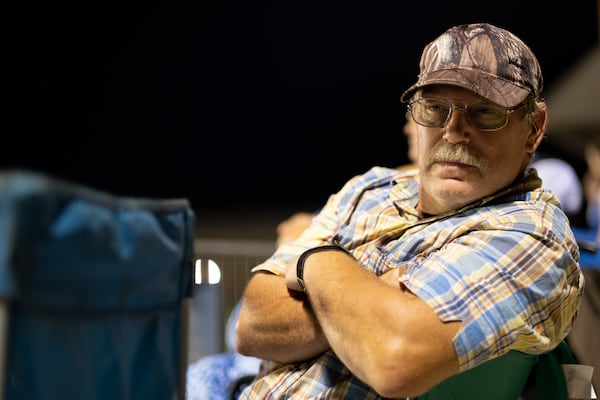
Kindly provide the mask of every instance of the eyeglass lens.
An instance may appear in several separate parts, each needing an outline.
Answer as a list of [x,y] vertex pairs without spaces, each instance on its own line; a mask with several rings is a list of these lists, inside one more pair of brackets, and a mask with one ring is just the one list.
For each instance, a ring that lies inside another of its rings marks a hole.
[[509,110],[503,107],[495,105],[491,103],[480,102],[467,104],[463,107],[453,107],[451,103],[445,99],[431,98],[422,98],[412,102],[410,105],[411,114],[416,123],[429,127],[441,127],[445,125],[450,117],[452,110],[463,110],[468,122],[478,129],[486,131],[497,130],[506,126],[508,118]]

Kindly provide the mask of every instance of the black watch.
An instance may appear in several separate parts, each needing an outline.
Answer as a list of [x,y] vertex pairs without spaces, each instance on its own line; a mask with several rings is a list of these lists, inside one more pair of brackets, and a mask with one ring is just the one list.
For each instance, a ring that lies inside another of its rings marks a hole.
[[338,245],[326,245],[309,249],[302,253],[298,259],[296,268],[297,280],[298,284],[303,292],[306,293],[306,288],[303,277],[304,268],[304,264],[307,258],[312,254],[324,251],[338,251],[351,255],[347,250],[342,247]]

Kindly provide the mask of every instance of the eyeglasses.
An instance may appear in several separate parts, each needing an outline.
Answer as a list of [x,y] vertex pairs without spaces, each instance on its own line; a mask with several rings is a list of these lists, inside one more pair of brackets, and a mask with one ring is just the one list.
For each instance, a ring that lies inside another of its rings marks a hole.
[[511,109],[499,106],[489,102],[478,101],[467,104],[463,107],[455,107],[446,99],[428,97],[415,100],[409,103],[408,109],[414,121],[422,126],[431,127],[442,127],[448,122],[451,117],[453,110],[462,110],[465,114],[466,119],[470,125],[482,131],[495,131],[503,128],[507,125],[509,116],[511,113],[524,106],[524,104]]

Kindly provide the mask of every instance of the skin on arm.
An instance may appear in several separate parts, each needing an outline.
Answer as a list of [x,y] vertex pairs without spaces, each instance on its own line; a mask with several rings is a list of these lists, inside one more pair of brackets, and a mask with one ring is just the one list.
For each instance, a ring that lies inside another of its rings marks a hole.
[[[300,361],[314,357],[330,348],[307,298],[297,285],[296,276],[296,260],[290,264],[287,270],[285,280],[292,280],[292,286],[296,285],[293,290],[287,287],[283,277],[266,272],[257,272],[250,280],[245,290],[243,301],[237,323],[236,347],[241,354],[258,357],[283,363]],[[391,271],[379,277],[386,280],[391,287],[398,288],[397,271]]]
[[[398,272],[394,270],[378,277],[362,268],[355,260],[339,251],[313,253],[305,262],[304,277],[310,303],[330,346],[343,363],[359,378],[375,389],[380,394],[387,397],[403,397],[414,396],[424,393],[436,384],[458,372],[458,363],[452,342],[460,327],[460,322],[443,323],[426,303],[398,284]],[[290,267],[286,273],[286,283],[293,289],[298,289],[294,268]]]
[[[237,350],[242,354],[282,363],[303,361],[317,356],[330,348],[308,301],[301,293],[289,290],[285,283],[284,276],[264,271],[253,273],[245,289],[237,325]],[[296,214],[280,224],[277,229],[278,237],[278,246],[288,244],[300,235],[306,236],[301,245],[306,248],[327,244],[336,227],[335,223],[336,197],[332,196],[314,219],[312,214],[302,212]],[[297,261],[294,259],[289,263],[295,267]]]
[[283,363],[305,360],[313,357],[329,349],[329,345],[312,310],[305,296],[298,292],[290,291],[285,284],[284,277],[265,272],[257,272],[251,278],[246,288],[237,324],[236,344],[238,352],[244,355],[257,357]]

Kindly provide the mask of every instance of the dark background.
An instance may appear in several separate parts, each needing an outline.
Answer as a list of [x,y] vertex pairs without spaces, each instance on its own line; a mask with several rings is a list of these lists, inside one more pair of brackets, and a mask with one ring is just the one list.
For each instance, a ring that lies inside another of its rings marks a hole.
[[[319,1],[211,0],[196,3],[162,2],[131,3],[79,2],[4,5],[1,18],[3,79],[3,140],[0,168],[24,168],[42,171],[118,194],[149,197],[187,197],[198,211],[281,207],[293,209],[316,207],[351,176],[375,165],[394,166],[406,162],[406,141],[402,131],[404,107],[399,101],[400,93],[416,79],[421,48],[452,25],[470,22],[490,22],[513,31],[531,47],[541,62],[547,90],[598,40],[598,3],[592,0],[552,3],[540,0],[484,2],[480,1]],[[547,151],[560,151],[560,143],[546,142]]]

